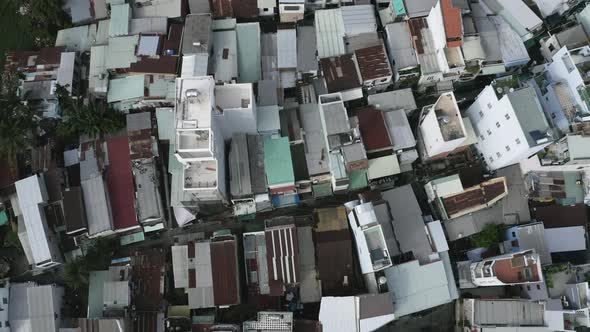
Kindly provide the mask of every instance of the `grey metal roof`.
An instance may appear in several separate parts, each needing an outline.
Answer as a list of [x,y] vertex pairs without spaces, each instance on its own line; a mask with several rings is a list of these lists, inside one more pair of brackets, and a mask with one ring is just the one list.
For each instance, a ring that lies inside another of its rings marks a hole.
[[517,226],[517,231],[518,245],[521,250],[535,249],[535,252],[539,254],[542,264],[551,264],[552,260],[551,255],[547,247],[545,235],[545,230],[544,226],[542,222],[538,222],[530,224]]
[[155,162],[152,159],[147,162],[133,162],[133,171],[136,189],[136,205],[139,222],[147,222],[161,220],[163,217],[163,208],[160,193],[158,187],[158,180]]
[[538,302],[521,299],[519,300],[500,300],[502,299],[492,300],[476,299],[474,303],[474,320],[473,324],[484,325],[498,325],[521,326],[543,326],[545,322],[544,318],[545,306],[542,302]]
[[347,132],[349,131],[350,127],[347,115],[347,112],[342,103],[331,103],[322,105],[326,126],[326,134],[329,135],[337,134]]
[[311,176],[329,173],[329,161],[326,157],[325,135],[321,123],[321,119],[317,104],[302,104],[299,108],[299,113],[304,134],[304,142],[306,149],[306,158],[308,171]]
[[368,103],[376,107],[376,109],[384,111],[395,110],[403,110],[409,115],[413,111],[417,109],[416,102],[413,95],[412,89],[408,88],[407,89],[403,89],[380,93],[368,96]]
[[385,274],[388,282],[388,286],[394,305],[395,314],[396,318],[419,312],[428,309],[450,302],[458,297],[458,293],[456,288],[449,257],[447,252],[440,253],[441,260],[428,264],[422,265],[416,260],[393,266],[385,270]]
[[181,51],[183,55],[202,53],[208,53],[211,48],[212,36],[212,30],[211,26],[212,22],[210,14],[199,14],[197,15],[187,15],[183,33]]
[[259,135],[247,135],[248,151],[250,167],[250,176],[252,192],[258,194],[267,192],[267,185],[265,173],[264,154],[264,146],[263,137]]
[[166,35],[168,31],[167,28],[167,17],[149,17],[147,18],[136,18],[130,20],[129,33],[130,35],[141,34],[153,34]]
[[404,21],[386,25],[385,30],[387,38],[387,46],[392,63],[397,71],[398,70],[417,67],[419,64],[410,29],[408,23]]
[[126,117],[127,131],[129,132],[133,131],[137,131],[145,129],[152,129],[151,122],[151,112],[142,112],[140,113],[127,114]]
[[389,204],[391,214],[393,218],[392,222],[394,231],[402,252],[413,252],[415,257],[422,263],[430,261],[429,256],[433,251],[425,231],[425,226],[421,211],[411,185],[406,185],[397,188],[382,192],[382,196]]
[[[523,180],[523,176],[521,171],[520,164],[505,167],[497,171],[497,177],[506,177],[507,191],[508,192],[507,196],[502,199],[501,204],[505,221],[508,224],[516,222],[525,222],[531,220],[531,216],[528,201],[529,192]],[[510,221],[517,218],[518,220],[514,221]]]
[[237,35],[235,30],[225,30],[223,31],[215,31],[213,34],[213,39],[214,51],[212,59],[213,59],[213,68],[215,80],[220,81],[229,82],[233,79],[238,77],[238,67],[237,44]]
[[365,148],[363,144],[359,142],[359,143],[352,144],[341,147],[342,155],[343,153],[344,158],[348,163],[358,161],[365,160],[367,159],[366,152]]
[[297,26],[297,70],[301,72],[316,71],[318,70],[318,63],[316,55],[315,48],[308,46],[316,44],[316,38],[315,31],[313,26]]
[[86,214],[87,212],[88,232],[90,236],[95,235],[105,231],[113,230],[112,221],[108,198],[106,195],[106,186],[101,176],[97,176],[86,180],[81,180],[81,185],[83,192]]
[[278,105],[278,99],[277,94],[278,84],[277,80],[264,79],[258,82],[258,101],[257,106],[271,106]]
[[514,111],[530,146],[532,147],[537,145],[536,141],[540,138],[534,135],[545,135],[550,129],[549,124],[544,114],[542,107],[532,86],[528,86],[523,88],[522,88],[508,94],[508,97],[514,109]]
[[210,6],[209,1],[205,0],[188,0],[189,10],[191,14],[201,14],[210,13]]
[[321,291],[320,282],[317,277],[314,242],[313,241],[313,232],[311,226],[307,226],[303,227],[297,227],[297,232],[299,256],[300,286],[301,303],[309,303],[320,302],[321,298]]
[[437,4],[438,0],[412,0],[408,1],[404,1],[406,6],[406,11],[409,17],[411,18],[428,16],[432,8]]
[[237,41],[238,68],[239,82],[242,83],[254,83],[260,80],[261,74],[260,26],[258,22],[253,22],[249,23],[240,23],[236,25]]
[[453,219],[443,221],[449,241],[454,241],[472,235],[481,231],[488,224],[504,224],[502,204],[494,204],[492,207],[485,209]]
[[347,36],[351,36],[371,32],[375,32],[377,29],[377,20],[375,14],[375,8],[371,3],[366,5],[361,5],[345,6],[341,7],[342,18]]
[[242,133],[243,134],[234,134],[232,138],[229,156],[230,180],[230,192],[232,196],[236,198],[251,195],[252,193],[251,186],[251,182],[247,141],[247,135]]
[[383,112],[384,119],[387,126],[388,131],[392,144],[393,150],[400,150],[414,147],[417,144],[415,139],[406,114],[403,110],[394,110],[392,111],[387,111]]

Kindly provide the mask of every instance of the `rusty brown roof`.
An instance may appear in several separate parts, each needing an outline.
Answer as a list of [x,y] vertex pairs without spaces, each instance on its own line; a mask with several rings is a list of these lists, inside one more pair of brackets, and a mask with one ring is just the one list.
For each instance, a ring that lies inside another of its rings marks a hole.
[[210,243],[211,262],[214,297],[214,301],[215,305],[232,305],[240,303],[238,279],[236,240],[224,240],[222,241],[214,241]]
[[65,47],[49,47],[45,48],[39,49],[39,53],[36,62],[37,65],[59,65],[61,60],[61,53],[65,51]]
[[[350,289],[346,289],[350,287],[353,276],[353,256],[351,236],[348,229],[345,229],[337,231],[315,232],[318,274],[321,281],[323,295],[340,295]],[[349,278],[349,287],[343,285],[345,278]]]
[[473,209],[479,206],[484,207],[495,199],[500,197],[506,193],[506,186],[505,181],[489,181],[483,183],[478,186],[464,190],[464,191],[458,194],[442,198],[443,204],[448,216],[452,218],[453,216],[470,209]]
[[538,221],[543,222],[545,228],[573,227],[574,226],[586,226],[588,222],[588,207],[584,204],[576,204],[574,205],[569,205],[565,206],[559,205],[555,205],[536,207],[532,209],[532,217]]
[[183,24],[176,23],[170,25],[167,38],[165,40],[162,48],[165,55],[178,55],[180,52],[180,48],[182,37],[183,30],[184,26]]
[[256,18],[258,15],[258,7],[257,0],[235,0],[231,2],[233,13],[235,18],[242,18],[246,19],[251,18]]
[[177,74],[177,65],[178,57],[174,56],[159,56],[158,58],[146,57],[142,57],[138,62],[132,63],[128,71],[128,72],[135,73],[158,74]]
[[133,297],[135,306],[138,311],[158,311],[163,301],[163,293],[160,287],[165,271],[165,255],[162,249],[154,248],[152,249],[144,249],[134,251],[131,256],[132,276],[135,286],[133,290]]
[[[233,7],[232,4],[232,0],[212,0],[212,6],[211,8],[212,12],[212,16],[214,19],[223,18],[229,18],[234,17]],[[238,1],[242,1],[240,0],[235,0]]]
[[299,255],[297,231],[295,225],[288,225],[269,228],[265,230],[266,249],[269,280],[269,284],[271,291],[271,295],[282,295],[283,285],[290,284],[298,284],[300,280],[299,265]]
[[153,157],[152,145],[151,136],[151,129],[142,129],[144,130],[130,131],[129,134],[130,147],[131,159],[133,160]]
[[357,88],[361,86],[360,78],[354,58],[353,54],[344,54],[346,55],[320,59],[320,64],[326,83],[327,88],[329,93],[339,92]]
[[366,150],[370,152],[391,147],[391,142],[388,131],[385,124],[383,113],[372,106],[367,106],[357,110],[357,113],[359,121],[359,125],[361,133]]
[[411,34],[413,38],[415,48],[418,54],[424,54],[424,47],[422,41],[422,29],[426,29],[430,26],[428,26],[427,18],[422,17],[418,18],[414,18],[409,20],[408,22],[410,29]]
[[451,0],[441,0],[441,7],[444,23],[445,31],[447,39],[447,47],[459,47],[463,45],[462,39],[463,35],[463,30],[461,14],[461,9],[454,7]]
[[374,46],[356,50],[355,53],[360,71],[361,76],[363,80],[370,80],[393,75],[390,67],[388,57],[382,44]]

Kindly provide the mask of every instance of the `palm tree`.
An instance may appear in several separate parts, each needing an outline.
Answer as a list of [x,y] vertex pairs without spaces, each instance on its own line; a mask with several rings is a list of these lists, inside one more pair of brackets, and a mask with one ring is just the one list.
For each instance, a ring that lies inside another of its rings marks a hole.
[[103,102],[97,101],[85,105],[79,102],[75,102],[62,91],[60,86],[58,89],[58,97],[63,113],[63,119],[58,126],[57,131],[60,136],[68,138],[76,138],[81,135],[85,135],[93,139],[99,139],[105,134],[117,131],[125,126],[125,118],[124,114],[113,109]]
[[72,289],[76,290],[84,287],[88,285],[89,279],[89,273],[87,269],[86,264],[82,259],[78,259],[66,264],[64,267],[64,280],[68,286]]

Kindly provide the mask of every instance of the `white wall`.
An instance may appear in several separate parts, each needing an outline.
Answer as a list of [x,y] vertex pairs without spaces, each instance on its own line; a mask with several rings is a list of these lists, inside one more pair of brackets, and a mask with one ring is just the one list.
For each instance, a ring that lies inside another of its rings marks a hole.
[[[484,157],[489,169],[494,170],[518,163],[540,149],[539,147],[530,148],[525,135],[507,95],[498,100],[491,84],[483,90],[472,105],[468,108],[467,113],[473,124],[477,137],[477,141],[476,146],[478,150]],[[511,151],[506,150],[507,145]],[[481,110],[483,116],[479,115]],[[501,153],[499,158],[497,153]],[[498,128],[497,123],[501,126]]]
[[[579,72],[575,66],[570,54],[566,47],[564,46],[553,56],[552,61],[546,68],[549,78],[554,82],[566,81],[572,95],[580,107],[586,112],[588,112],[588,108],[582,100],[576,89],[579,85],[584,86],[584,82]],[[564,57],[570,61],[573,66],[573,70],[570,71],[564,62]]]

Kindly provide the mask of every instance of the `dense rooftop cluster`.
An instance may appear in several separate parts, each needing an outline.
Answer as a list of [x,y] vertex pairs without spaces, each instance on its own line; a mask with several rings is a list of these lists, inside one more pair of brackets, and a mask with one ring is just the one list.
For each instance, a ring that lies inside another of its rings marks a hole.
[[0,332],[131,332],[194,331],[360,332],[397,330],[524,331],[575,331],[590,327],[590,266],[587,235],[590,192],[590,7],[585,0],[375,0],[63,0],[63,7],[74,27],[58,31],[54,46],[7,53],[4,73],[18,73],[17,103],[32,112],[35,143],[0,158],[0,298]]

